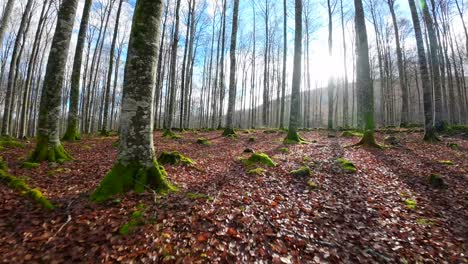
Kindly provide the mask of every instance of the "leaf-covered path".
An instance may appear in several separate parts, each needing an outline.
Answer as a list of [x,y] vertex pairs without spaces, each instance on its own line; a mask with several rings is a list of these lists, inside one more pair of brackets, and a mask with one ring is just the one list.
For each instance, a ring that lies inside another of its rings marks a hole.
[[[86,138],[82,142],[65,144],[76,160],[56,167],[46,164],[34,169],[21,169],[20,165],[33,146],[30,142],[25,149],[7,149],[0,154],[8,164],[11,174],[23,177],[31,186],[38,187],[57,207],[54,211],[48,212],[4,185],[0,184],[0,259],[7,264],[33,261],[50,263],[79,262],[94,263],[138,260],[147,263],[158,261],[193,263],[257,262],[290,263],[351,263],[397,262],[462,263],[466,260],[468,229],[468,141],[460,138],[444,138],[444,143],[434,145],[421,143],[421,133],[398,133],[401,143],[385,150],[373,150],[358,148],[344,148],[359,139],[342,137],[328,138],[325,131],[306,132],[302,135],[312,144],[302,145],[282,145],[283,133],[239,132],[237,139],[222,138],[219,131],[207,132],[183,132],[180,139],[162,138],[159,132],[155,135],[156,149],[159,154],[162,150],[178,151],[197,162],[194,166],[165,166],[171,181],[179,186],[180,192],[164,197],[155,196],[152,192],[126,195],[105,204],[94,204],[88,201],[89,195],[112,165],[116,155],[114,144],[117,138]],[[248,157],[249,153],[243,153],[247,148],[266,153],[279,165],[257,175],[248,173],[239,157]],[[131,215],[138,209],[143,215],[129,235],[121,235],[118,230],[132,219]],[[344,158],[356,165],[357,173],[345,173],[336,162],[336,158]],[[431,174],[440,174],[448,187],[440,189],[432,187],[427,180]],[[311,177],[292,176],[289,172],[302,166],[311,167]],[[212,144],[204,145],[195,143],[199,137],[205,137]],[[459,149],[455,150],[446,146],[447,141],[458,144]],[[386,135],[378,134],[380,141]]]

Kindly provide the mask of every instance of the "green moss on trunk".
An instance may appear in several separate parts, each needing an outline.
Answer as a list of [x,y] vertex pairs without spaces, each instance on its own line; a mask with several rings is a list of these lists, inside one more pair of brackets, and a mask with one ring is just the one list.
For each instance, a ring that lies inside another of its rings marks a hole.
[[441,141],[436,134],[435,129],[426,129],[423,140],[430,143],[436,143]]
[[77,141],[81,140],[81,136],[77,127],[75,126],[68,126],[64,136],[63,136],[62,140],[67,141]]
[[91,201],[101,202],[105,201],[118,194],[123,194],[132,190],[138,193],[144,192],[145,188],[148,188],[164,194],[170,192],[176,191],[178,189],[168,181],[166,177],[167,175],[163,167],[159,165],[155,160],[153,166],[147,167],[138,163],[133,163],[128,165],[124,165],[120,163],[116,163],[108,174],[104,178],[99,186],[91,196]]
[[374,132],[371,130],[366,130],[363,135],[363,136],[360,141],[354,146],[361,146],[375,148],[382,149],[383,147],[377,143],[375,139]]
[[223,132],[222,136],[227,137],[232,137],[236,135],[234,129],[226,127]]
[[34,150],[28,160],[30,162],[43,162],[41,161],[58,162],[72,160],[73,158],[69,155],[60,142],[52,143],[49,142],[47,137],[43,136],[38,136],[35,150]]
[[285,144],[301,144],[306,143],[306,140],[305,140],[301,137],[300,136],[297,132],[297,130],[290,130],[292,129],[288,130],[288,133],[286,137],[283,142]]

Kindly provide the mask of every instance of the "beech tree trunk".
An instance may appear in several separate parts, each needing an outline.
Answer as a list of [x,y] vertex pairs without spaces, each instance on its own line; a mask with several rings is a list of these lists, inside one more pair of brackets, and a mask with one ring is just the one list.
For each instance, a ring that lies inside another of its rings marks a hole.
[[233,127],[233,123],[235,107],[236,95],[236,52],[237,38],[238,24],[238,20],[239,0],[234,0],[234,4],[233,17],[231,38],[230,55],[230,65],[229,88],[229,94],[228,109],[226,121],[226,127],[223,133],[224,136],[234,135],[235,133]]
[[120,144],[116,163],[100,184],[96,191],[92,194],[91,199],[99,202],[107,200],[113,195],[130,191],[142,192],[147,188],[163,192],[171,191],[176,189],[167,181],[164,168],[158,164],[155,158],[153,139],[153,114],[152,107],[154,100],[154,94],[158,53],[158,49],[162,8],[162,0],[137,0],[128,50],[127,63],[125,72],[121,113]]
[[300,137],[297,132],[300,121],[300,103],[301,97],[300,93],[301,77],[301,70],[302,48],[302,19],[303,7],[302,0],[295,0],[295,35],[294,56],[293,77],[292,82],[291,101],[291,105],[289,125],[288,133],[286,137],[285,142],[292,143],[298,143],[302,141]]
[[36,147],[30,158],[31,161],[51,161],[70,160],[71,156],[67,153],[61,144],[59,137],[59,123],[62,88],[72,32],[78,4],[78,0],[64,0],[58,13],[57,22],[47,65],[43,88],[41,97],[38,121],[38,134]]
[[11,14],[13,10],[15,0],[8,0],[7,4],[6,5],[0,21],[0,49],[2,46],[3,40],[6,30],[6,29],[8,26],[9,20],[11,16]]

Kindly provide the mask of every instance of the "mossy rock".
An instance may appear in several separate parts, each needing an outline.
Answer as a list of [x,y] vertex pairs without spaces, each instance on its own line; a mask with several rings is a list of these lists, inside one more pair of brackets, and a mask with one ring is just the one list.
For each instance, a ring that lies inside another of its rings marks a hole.
[[245,148],[247,149],[244,149],[243,153],[254,153],[255,151],[254,150],[250,148]]
[[193,160],[187,157],[176,151],[172,152],[162,152],[158,158],[158,162],[162,164],[178,165],[180,164],[191,165],[195,163]]
[[254,137],[250,137],[248,140],[248,142],[255,142],[256,140],[256,138]]
[[458,144],[454,143],[447,143],[447,147],[451,148],[453,150],[458,150],[460,149]]
[[196,200],[201,199],[207,200],[209,201],[213,201],[214,199],[214,198],[206,194],[200,193],[188,192],[186,195],[187,198]]
[[347,173],[355,173],[357,170],[354,164],[348,160],[347,160],[343,158],[338,158],[336,161],[343,171]]
[[344,131],[341,135],[341,137],[362,137],[363,135],[363,133],[358,131],[350,130],[346,130],[348,131]]
[[279,152],[284,153],[289,153],[289,151],[290,153],[289,148],[285,147],[282,147],[278,149]]
[[248,159],[244,160],[244,164],[247,166],[258,165],[264,165],[270,167],[278,166],[277,165],[267,154],[263,153],[253,153]]
[[267,172],[266,171],[264,168],[259,168],[261,167],[253,169],[252,169],[248,171],[248,174],[253,175],[262,175]]
[[447,186],[444,180],[441,175],[436,174],[432,174],[428,177],[428,181],[431,186],[435,188],[446,188]]
[[53,204],[44,196],[40,190],[36,188],[32,188],[23,180],[17,177],[13,176],[9,174],[4,170],[0,170],[0,182],[6,183],[9,187],[21,193],[21,194],[30,198],[44,208],[50,210],[54,209]]
[[318,184],[314,181],[312,180],[308,180],[307,182],[307,186],[312,189],[317,189],[319,188]]
[[162,137],[174,139],[180,139],[181,137],[182,136],[178,135],[171,130],[165,130],[163,133]]
[[210,141],[205,138],[202,137],[197,139],[197,144],[208,146],[211,145]]
[[448,166],[454,165],[454,162],[450,160],[439,160],[438,163],[445,165],[450,165]]
[[293,176],[300,177],[304,177],[309,176],[311,175],[311,171],[309,167],[307,166],[303,166],[299,168],[290,172]]
[[400,139],[394,136],[388,136],[384,138],[384,142],[389,145],[398,145],[400,143]]
[[119,232],[120,234],[125,236],[131,233],[139,226],[141,226],[145,224],[144,218],[145,208],[144,204],[140,204],[135,211],[131,214],[130,219],[130,220],[121,227],[120,226]]
[[406,199],[404,202],[407,208],[412,210],[416,209],[417,202],[415,201],[417,200],[411,199]]
[[29,169],[33,169],[39,167],[40,165],[39,163],[31,162],[26,162],[28,161],[24,162],[21,164],[21,168]]

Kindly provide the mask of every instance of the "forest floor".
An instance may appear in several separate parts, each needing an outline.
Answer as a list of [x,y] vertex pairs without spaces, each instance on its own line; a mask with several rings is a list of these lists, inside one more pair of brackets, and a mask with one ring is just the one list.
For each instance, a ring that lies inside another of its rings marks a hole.
[[[118,137],[88,137],[77,143],[64,143],[75,159],[62,165],[41,164],[37,169],[20,169],[22,163],[34,146],[32,142],[26,142],[26,148],[7,149],[0,152],[7,164],[12,175],[21,176],[32,186],[40,188],[56,207],[54,211],[46,211],[33,202],[0,183],[0,261],[7,263],[37,262],[44,263],[84,262],[88,263],[137,261],[147,263],[158,262],[181,263],[269,262],[276,263],[467,263],[468,245],[468,140],[461,137],[444,137],[440,144],[423,144],[421,132],[402,132],[395,134],[401,143],[383,150],[344,147],[358,141],[357,137],[341,137],[329,138],[326,131],[302,132],[302,136],[312,143],[300,145],[285,145],[281,142],[285,135],[279,132],[269,134],[262,131],[239,132],[237,140],[220,137],[221,131],[201,132],[181,132],[181,139],[162,138],[160,132],[155,133],[155,148],[158,153],[165,150],[178,151],[194,160],[195,166],[166,166],[169,180],[177,185],[181,191],[165,196],[157,196],[149,191],[143,194],[132,193],[103,204],[89,202],[89,196],[112,166],[118,150],[113,146]],[[257,175],[248,174],[239,157],[248,157],[250,153],[242,153],[247,148],[266,153],[278,164]],[[341,157],[351,161],[358,170],[354,173],[345,173],[335,161]],[[447,184],[447,188],[433,188],[428,181],[430,174],[440,174]],[[305,165],[311,167],[311,176],[292,176],[290,171]],[[126,235],[119,234],[121,227],[133,221],[137,227]],[[204,137],[212,143],[208,146],[195,143],[199,137]],[[130,215],[136,211],[143,213],[137,220]],[[455,150],[446,146],[448,142],[459,144]],[[386,135],[378,132],[377,137],[380,143]],[[318,188],[309,186],[312,180]],[[255,142],[248,141],[255,136]]]

